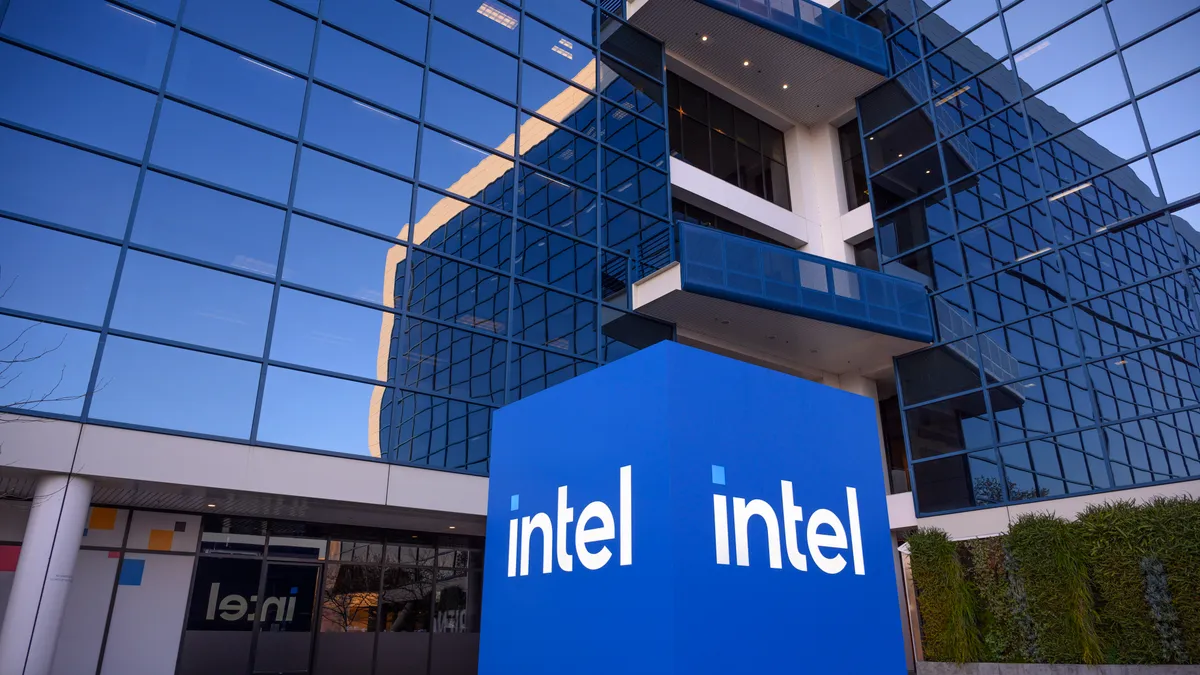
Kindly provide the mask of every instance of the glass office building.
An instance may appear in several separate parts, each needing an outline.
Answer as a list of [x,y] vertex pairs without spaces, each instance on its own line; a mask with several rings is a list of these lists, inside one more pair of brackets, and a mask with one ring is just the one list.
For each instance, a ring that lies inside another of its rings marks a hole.
[[2,405],[54,416],[250,443],[342,453],[486,475],[491,410],[631,352],[633,341],[670,338],[670,329],[629,315],[628,284],[671,259],[662,45],[584,0],[477,1],[271,0],[11,0],[0,5],[0,241],[0,344],[15,340],[41,359],[25,363]]
[[887,0],[869,18],[886,33],[894,75],[859,100],[858,108],[883,271],[923,281],[932,290],[937,333],[934,347],[897,359],[897,376],[919,515],[1196,478],[1200,473],[1200,371],[1197,315],[1200,178],[1199,52],[1196,45],[1200,5],[1192,1],[962,0],[934,3]]

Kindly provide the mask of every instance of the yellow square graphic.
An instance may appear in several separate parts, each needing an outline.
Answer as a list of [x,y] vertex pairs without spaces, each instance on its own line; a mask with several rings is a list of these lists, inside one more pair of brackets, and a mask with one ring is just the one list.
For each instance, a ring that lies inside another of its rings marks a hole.
[[114,530],[117,516],[117,509],[106,507],[92,507],[89,518],[88,529],[101,530]]
[[148,549],[153,550],[168,551],[172,549],[173,535],[173,530],[153,529],[150,532]]

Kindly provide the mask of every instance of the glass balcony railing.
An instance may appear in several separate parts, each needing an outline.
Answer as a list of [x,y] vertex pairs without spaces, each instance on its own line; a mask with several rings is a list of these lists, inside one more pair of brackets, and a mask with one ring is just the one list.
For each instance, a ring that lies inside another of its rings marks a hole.
[[705,4],[752,22],[760,26],[886,76],[889,70],[883,34],[878,30],[836,11],[807,0],[699,0]]
[[923,285],[908,280],[703,227],[678,222],[682,290],[814,319],[921,342],[932,342],[934,338],[931,306],[927,290]]

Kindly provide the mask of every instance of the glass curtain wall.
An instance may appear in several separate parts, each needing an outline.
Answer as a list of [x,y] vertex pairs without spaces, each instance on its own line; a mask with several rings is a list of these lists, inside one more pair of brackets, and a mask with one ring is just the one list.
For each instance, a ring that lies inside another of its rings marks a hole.
[[17,0],[0,1],[0,306],[0,409],[281,447],[333,452],[471,473],[487,473],[491,410],[671,335],[670,328],[629,313],[628,285],[672,259],[662,45],[584,0]]
[[879,252],[884,271],[923,281],[934,294],[938,344],[896,360],[903,419],[919,513],[928,514],[1200,477],[1200,361],[1197,316],[1200,179],[1194,169],[1200,158],[1200,51],[1194,38],[1200,27],[1200,4],[1193,0],[1146,2],[1139,0],[952,0],[943,4],[889,0],[874,9],[890,28],[895,75],[858,101]]

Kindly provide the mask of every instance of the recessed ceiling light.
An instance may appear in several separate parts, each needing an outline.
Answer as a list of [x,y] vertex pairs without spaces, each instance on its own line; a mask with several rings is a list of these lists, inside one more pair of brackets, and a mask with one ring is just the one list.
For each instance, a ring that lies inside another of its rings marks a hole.
[[902,158],[903,157],[903,153],[899,153],[898,156]]
[[926,174],[930,174],[931,172],[931,170],[926,170],[925,172]]
[[785,84],[782,85],[782,89],[787,90],[789,87],[789,85],[785,83]]
[[456,526],[449,526],[448,530],[449,529],[453,530],[456,529]]
[[746,60],[743,61],[743,66],[746,67],[747,67],[750,65],[750,61]]
[[701,36],[701,41],[705,42],[708,41],[709,37],[710,36],[704,35]]
[[870,136],[868,140],[874,140],[874,139],[873,135],[871,138]]
[[209,508],[214,508],[217,506],[214,504],[210,504],[212,503],[205,505]]

